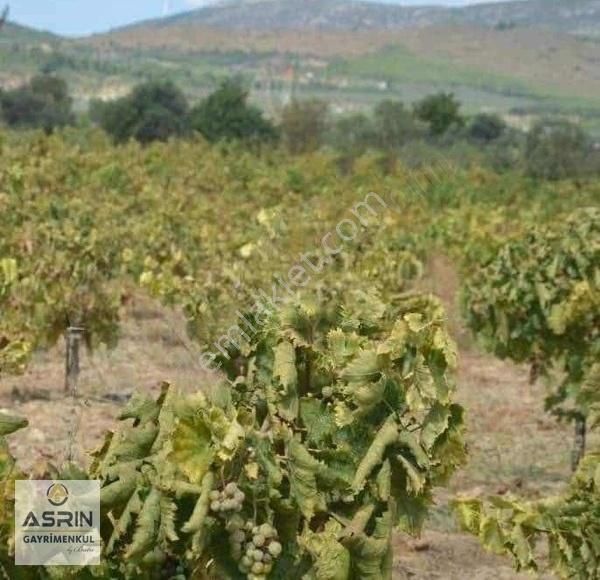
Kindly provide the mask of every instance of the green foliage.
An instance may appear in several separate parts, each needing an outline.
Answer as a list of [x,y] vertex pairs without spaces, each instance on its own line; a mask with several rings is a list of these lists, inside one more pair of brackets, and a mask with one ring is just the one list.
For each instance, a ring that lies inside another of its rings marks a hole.
[[[245,355],[242,374],[230,374],[230,381],[217,385],[211,397],[199,393],[182,396],[166,384],[157,401],[136,395],[121,414],[122,429],[109,435],[94,456],[88,475],[101,480],[103,566],[93,571],[99,578],[162,578],[175,560],[190,578],[201,570],[216,578],[293,578],[338,579],[391,578],[391,532],[394,526],[415,533],[430,503],[433,485],[441,485],[464,459],[461,409],[454,401],[450,373],[456,363],[455,349],[444,327],[444,311],[434,299],[415,295],[386,308],[375,294],[352,290],[345,294],[315,292],[286,302],[278,311],[271,313]],[[19,421],[7,422],[7,433],[19,426]],[[11,499],[5,496],[3,506],[10,511]]]
[[496,256],[487,262],[466,281],[463,293],[463,301],[467,325],[481,338],[487,348],[501,358],[509,358],[517,362],[530,362],[536,374],[545,374],[555,365],[559,365],[565,376],[546,401],[553,412],[571,417],[587,414],[586,404],[580,395],[581,386],[594,360],[600,354],[600,312],[598,308],[600,271],[600,212],[591,208],[576,212],[562,223],[543,228],[533,228],[526,236],[511,241],[501,247]]
[[379,103],[375,108],[371,116],[361,113],[356,113],[342,116],[335,120],[329,132],[328,139],[329,143],[343,155],[345,160],[353,160],[371,149],[397,154],[401,148],[411,141],[417,139],[423,135],[424,131],[420,124],[402,102],[386,100]]
[[248,94],[239,80],[229,79],[224,81],[218,89],[194,107],[190,115],[192,128],[200,133],[210,142],[234,140],[254,141],[258,142],[276,140],[277,132],[271,122],[265,119],[260,109],[248,103]]
[[594,580],[600,577],[600,455],[594,453],[587,456],[581,464],[568,489],[562,496],[533,502],[520,501],[511,497],[491,498],[485,502],[478,499],[463,499],[455,502],[455,511],[464,530],[476,536],[487,549],[499,554],[507,554],[512,557],[518,570],[541,571],[545,563],[536,547],[542,540],[547,546],[549,567],[560,577],[581,580]]
[[108,134],[118,143],[124,142],[130,139],[134,139],[142,143],[148,143],[154,141],[165,141],[172,137],[181,136],[188,134],[188,103],[182,92],[171,81],[149,81],[136,86],[130,94],[114,101],[105,103],[96,101],[91,115]]
[[487,143],[494,141],[501,137],[506,129],[506,124],[499,115],[485,114],[478,114],[470,120],[468,127],[468,134],[470,138],[476,141]]
[[11,306],[13,288],[18,279],[18,269],[16,260],[8,258],[2,258],[0,264],[0,377],[8,373],[22,372],[29,357],[31,349],[31,344],[26,338],[22,328],[20,328],[19,319],[15,319]]
[[575,177],[583,173],[585,161],[589,148],[589,139],[583,130],[578,126],[568,121],[562,120],[541,120],[534,125],[528,133],[525,152],[525,160],[527,173],[534,177],[554,180]]
[[408,142],[420,136],[422,131],[411,112],[399,101],[383,100],[374,108],[374,118],[375,130],[377,137],[377,144],[384,150],[394,150],[400,148]]
[[55,129],[66,125],[73,124],[72,100],[68,92],[68,88],[64,80],[50,75],[39,75],[32,78],[29,83],[20,88],[7,91],[0,91],[0,116],[9,127],[20,128],[39,128],[49,133]]
[[329,139],[331,144],[344,156],[351,159],[358,157],[363,154],[371,147],[375,146],[377,139],[377,134],[372,119],[368,116],[362,113],[356,113],[350,115],[342,116],[335,121],[330,132]]
[[[120,272],[119,264],[121,256],[112,231],[100,231],[93,226],[92,216],[84,212],[69,215],[69,209],[55,204],[50,209],[57,212],[29,231],[28,244],[29,249],[40,248],[39,260],[23,259],[18,278],[14,283],[12,305],[16,310],[23,330],[29,329],[36,346],[46,347],[53,346],[62,337],[69,326],[84,327],[87,346],[91,348],[101,343],[114,347],[118,338],[119,311],[121,306],[121,286],[113,281]],[[17,253],[19,240],[12,240],[15,244],[13,250]]]
[[14,563],[14,558],[11,553],[14,541],[14,499],[15,481],[24,477],[11,454],[5,436],[28,424],[25,420],[15,417],[11,417],[1,414],[0,419],[0,571],[5,577],[20,580],[24,578],[35,578],[36,575],[25,572],[18,573]]
[[311,152],[317,150],[323,142],[328,120],[328,106],[326,102],[315,99],[302,101],[294,100],[283,109],[281,117],[280,128],[284,145],[293,154],[297,154]]
[[460,126],[465,122],[460,114],[460,104],[453,94],[440,92],[436,94],[428,96],[415,104],[414,109],[415,116],[419,119],[428,124],[431,135],[436,136],[440,136],[444,134],[453,126]]
[[516,171],[523,172],[526,135],[519,131],[505,128],[499,137],[486,146],[488,162],[491,168],[498,172],[512,172]]
[[[325,152],[290,158],[277,148],[251,152],[242,143],[212,147],[202,141],[182,140],[141,146],[133,141],[115,149],[101,132],[66,132],[54,135],[4,135],[0,173],[1,335],[42,347],[58,337],[66,322],[84,320],[94,343],[115,341],[121,299],[130,299],[136,281],[169,304],[182,307],[191,335],[207,347],[243,315],[257,330],[256,335],[229,345],[220,358],[230,383],[213,385],[210,396],[182,396],[167,388],[157,402],[136,397],[125,411],[121,428],[98,453],[89,475],[104,481],[106,566],[97,570],[98,577],[195,577],[210,571],[215,577],[240,579],[259,562],[273,565],[270,578],[293,574],[319,577],[390,577],[389,531],[394,527],[414,533],[422,527],[434,485],[442,485],[465,455],[461,435],[462,409],[453,403],[451,376],[455,353],[444,329],[444,313],[436,301],[413,291],[430,251],[442,250],[465,261],[465,271],[473,272],[480,260],[489,263],[505,240],[598,198],[598,183],[584,190],[572,182],[534,184],[515,175],[500,176],[476,167],[467,171],[440,164],[422,171],[394,170],[383,176],[376,154],[357,158],[351,175],[339,176],[333,156]],[[597,310],[597,278],[569,282],[597,245],[596,218],[587,217],[558,230],[548,251],[561,253],[574,233],[577,241],[554,277],[546,276],[551,292],[561,292],[554,328],[578,341],[577,329],[590,328]],[[590,369],[578,389],[577,404],[591,411],[597,406],[598,376]],[[294,293],[306,284],[276,284],[301,263],[311,279],[300,299]],[[361,231],[343,244],[335,229],[347,218]],[[545,263],[544,249],[528,262],[529,242],[523,241],[517,264]],[[271,296],[276,307],[262,314],[252,309],[257,294]],[[318,244],[329,231],[342,251],[330,254]],[[370,191],[381,192],[381,202],[370,196],[371,211],[360,203]],[[7,419],[1,431],[10,432],[21,421]],[[509,271],[501,280],[512,283],[515,278]],[[494,287],[482,299],[502,291]]]

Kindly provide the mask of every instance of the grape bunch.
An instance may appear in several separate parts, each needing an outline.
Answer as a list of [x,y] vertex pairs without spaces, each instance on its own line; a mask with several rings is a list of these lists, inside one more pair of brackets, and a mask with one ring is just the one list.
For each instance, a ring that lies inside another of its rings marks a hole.
[[257,526],[252,520],[246,521],[240,516],[236,514],[227,522],[232,557],[238,562],[240,572],[247,575],[248,580],[265,580],[272,570],[275,560],[282,553],[282,546],[278,539],[277,529],[267,523]]
[[239,489],[236,483],[230,482],[225,487],[223,491],[213,490],[210,494],[210,507],[211,511],[216,513],[229,512],[241,512],[245,498],[244,492]]

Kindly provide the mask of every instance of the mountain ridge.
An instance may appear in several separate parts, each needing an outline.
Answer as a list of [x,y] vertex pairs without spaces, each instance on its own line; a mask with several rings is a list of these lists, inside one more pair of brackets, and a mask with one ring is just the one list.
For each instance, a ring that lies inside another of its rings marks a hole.
[[48,31],[38,29],[24,25],[11,21],[6,21],[2,27],[2,30],[0,34],[0,41],[9,41],[42,42],[56,40],[61,37]]
[[274,111],[293,89],[301,96],[328,99],[341,111],[361,109],[385,98],[411,102],[437,91],[451,89],[470,111],[485,110],[510,112],[521,115],[561,110],[584,115],[600,128],[600,0],[524,0],[457,8],[435,6],[405,7],[337,0],[240,0],[114,29],[109,32],[76,39],[60,37],[12,25],[0,32],[0,56],[4,66],[0,73],[0,86],[16,86],[41,70],[65,77],[81,103],[93,98],[111,99],[126,93],[143,78],[170,78],[194,99],[206,95],[224,76],[240,75],[252,83],[254,99]]
[[474,25],[494,28],[527,27],[542,27],[583,36],[600,36],[600,0],[507,0],[503,2],[478,4],[461,7],[449,7],[432,4],[425,6],[404,6],[360,0],[250,0],[235,0],[202,7],[175,15],[145,21],[117,29],[126,30],[143,26],[160,28],[184,24],[238,30],[250,29],[255,30],[365,30],[381,29],[386,30],[445,25]]
[[[436,5],[435,1],[423,6],[409,6],[361,0],[223,0],[223,1],[173,15],[139,21],[107,31],[80,37],[81,40],[145,28],[151,29],[185,25],[238,31],[252,30],[257,32],[283,30],[345,31],[398,30],[453,25],[465,25],[501,29],[520,27],[529,28],[544,28],[583,37],[600,38],[600,0],[508,0],[457,7]],[[4,39],[56,40],[64,37],[10,21],[4,27]]]

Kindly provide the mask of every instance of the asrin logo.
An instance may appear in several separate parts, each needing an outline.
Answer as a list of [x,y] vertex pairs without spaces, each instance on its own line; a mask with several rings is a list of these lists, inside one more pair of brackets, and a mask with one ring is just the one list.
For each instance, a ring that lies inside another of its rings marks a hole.
[[62,506],[68,501],[69,497],[69,492],[66,486],[62,484],[52,484],[47,490],[46,495],[49,501],[53,506],[58,507]]
[[54,480],[16,480],[15,485],[15,565],[26,565],[64,566],[73,565],[100,565],[101,540],[100,535],[100,482],[85,480]]

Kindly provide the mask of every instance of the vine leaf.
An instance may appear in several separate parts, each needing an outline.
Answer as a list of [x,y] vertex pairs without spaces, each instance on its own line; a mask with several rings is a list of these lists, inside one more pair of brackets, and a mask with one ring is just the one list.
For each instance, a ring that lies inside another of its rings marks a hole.
[[376,350],[361,350],[345,369],[341,377],[348,381],[353,382],[374,381],[378,379],[380,375],[380,367]]
[[180,420],[172,435],[172,451],[169,457],[171,461],[177,464],[179,468],[188,478],[191,483],[201,483],[214,460],[215,452],[211,444],[211,431],[203,418],[198,417],[194,420]]
[[430,410],[423,423],[423,427],[421,433],[421,441],[425,449],[431,450],[440,436],[445,433],[449,426],[449,422],[452,414],[450,409],[443,405],[436,403]]
[[154,544],[161,517],[161,491],[152,487],[144,502],[137,520],[136,528],[133,537],[132,541],[125,554],[125,558],[133,558],[142,555],[150,549]]
[[303,515],[310,521],[315,512],[325,509],[324,501],[319,493],[317,485],[317,476],[323,468],[322,464],[314,458],[304,446],[297,439],[292,439],[288,445],[290,490],[290,494],[295,500]]
[[398,455],[397,458],[402,465],[407,475],[408,490],[414,495],[416,495],[420,493],[424,487],[426,479],[411,462],[401,455]]
[[324,403],[314,398],[303,398],[300,402],[300,416],[307,430],[307,440],[310,444],[319,445],[323,445],[331,435],[335,432],[336,426],[331,414],[327,409]]
[[306,549],[313,559],[313,574],[314,580],[347,580],[350,575],[350,555],[347,549],[337,540],[343,528],[336,520],[329,520],[325,525],[322,531],[315,533],[307,527],[299,538],[299,542]]
[[286,420],[293,420],[297,418],[299,406],[297,388],[298,377],[295,348],[293,344],[287,341],[282,341],[274,348],[273,378],[278,380],[284,389],[280,399],[279,412]]
[[28,423],[27,419],[21,417],[9,415],[4,413],[0,413],[0,437],[8,435],[13,433],[23,428],[27,427]]
[[497,520],[493,518],[483,517],[480,526],[480,536],[483,543],[486,547],[495,553],[500,554],[504,553],[506,549],[505,546],[505,539],[504,534]]
[[376,435],[367,452],[358,465],[352,485],[353,490],[357,492],[361,491],[365,484],[366,480],[374,469],[383,462],[385,454],[389,446],[398,442],[398,426],[395,417],[389,417]]

